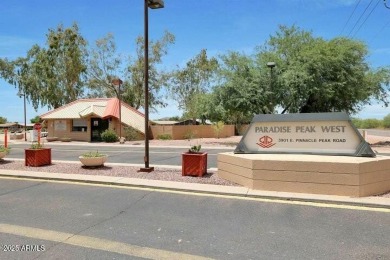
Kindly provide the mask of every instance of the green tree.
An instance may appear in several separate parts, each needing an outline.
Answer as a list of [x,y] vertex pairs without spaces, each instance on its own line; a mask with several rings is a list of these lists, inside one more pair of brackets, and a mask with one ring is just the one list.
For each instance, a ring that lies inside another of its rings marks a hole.
[[14,67],[12,63],[12,62],[7,59],[0,59],[0,77],[4,79],[9,80],[12,78],[13,74]]
[[386,115],[383,119],[383,126],[386,128],[390,128],[390,114]]
[[279,30],[268,42],[257,54],[258,63],[265,67],[266,62],[273,61],[277,63],[274,98],[286,112],[322,112],[343,111],[354,113],[358,111],[373,98],[378,99],[388,106],[387,94],[389,83],[389,69],[381,68],[375,71],[369,67],[366,61],[368,52],[367,47],[363,42],[340,37],[329,40],[314,37],[311,32],[304,31],[294,26],[290,27],[281,26]]
[[116,44],[115,43],[113,34],[108,34],[101,39],[96,40],[94,47],[89,50],[88,68],[87,72],[88,78],[88,84],[89,88],[88,97],[113,97],[117,95],[117,91],[111,81],[116,77],[123,78],[124,73],[121,69],[123,62],[123,56],[117,54]]
[[270,83],[266,68],[259,68],[254,57],[236,52],[230,52],[221,56],[220,67],[218,71],[218,76],[220,79],[220,84],[214,88],[212,98],[211,105],[207,108],[210,115],[210,119],[217,121],[222,120],[226,123],[232,123],[237,124],[246,123],[256,114],[269,113],[273,112],[276,104],[271,102],[272,94],[270,90]]
[[[167,85],[168,79],[168,73],[161,69],[159,69],[157,65],[162,63],[162,59],[168,52],[169,45],[175,43],[175,36],[169,32],[165,32],[163,36],[160,40],[149,42],[149,54],[148,58],[149,70],[149,105],[151,109],[155,109],[157,107],[164,107],[167,105],[164,101],[163,96],[161,93],[162,88]],[[137,109],[144,106],[144,77],[145,79],[144,70],[144,66],[145,62],[144,51],[145,46],[143,37],[139,36],[136,40],[136,57],[130,57],[130,61],[127,67],[127,71],[124,86],[124,92],[123,96],[125,101]]]
[[0,117],[0,124],[4,124],[7,123],[7,118],[3,117]]
[[[226,124],[245,124],[250,122],[254,114],[254,113],[249,110],[241,109],[241,108],[245,107],[243,103],[235,104],[234,100],[242,100],[242,94],[230,87],[218,86],[213,91],[210,96],[210,99],[205,108],[207,112],[207,117],[212,121],[222,121]],[[235,94],[232,98],[228,94]]]
[[33,118],[29,120],[31,121],[29,122],[34,123],[39,123],[40,122],[40,118],[38,115]]
[[[47,105],[50,108],[56,108],[77,99],[83,92],[83,88],[84,84],[82,78],[86,68],[84,59],[86,42],[79,32],[77,24],[73,24],[71,28],[64,28],[61,24],[55,29],[50,29],[47,35],[46,48],[35,45],[29,50],[26,57],[20,57],[13,61],[3,60],[1,66],[6,68],[1,74],[2,77],[12,84],[18,87],[20,92],[24,92],[36,110],[39,105],[43,106]],[[9,71],[12,66],[12,72]]]
[[[135,57],[126,57],[117,53],[116,47],[113,35],[109,34],[105,37],[96,41],[96,46],[89,51],[88,70],[88,84],[90,88],[88,95],[94,97],[112,97],[117,95],[117,91],[111,82],[113,78],[119,77],[123,82],[121,89],[121,96],[124,101],[137,109],[144,106],[144,38],[140,36],[136,39],[136,53]],[[157,68],[158,64],[162,63],[162,59],[168,52],[169,45],[174,43],[175,39],[174,35],[166,31],[164,35],[160,40],[149,42],[149,104],[151,109],[159,106],[162,107],[166,105],[163,101],[160,91],[166,83],[168,77],[166,72]]]
[[207,93],[210,89],[218,66],[218,62],[216,58],[208,58],[206,49],[202,49],[201,52],[189,61],[184,68],[179,68],[173,73],[170,88],[171,96],[178,102],[179,108],[183,109],[186,115],[193,119],[195,119],[200,116],[202,112],[197,104],[201,95]]
[[170,121],[180,121],[181,120],[179,116],[171,116],[173,117],[168,117],[167,120]]
[[194,124],[196,123],[196,119],[200,119],[202,120],[202,124],[204,124],[204,121],[208,118],[208,114],[206,108],[206,107],[208,100],[208,95],[205,93],[196,93],[198,94],[193,94],[192,99],[190,99],[187,103],[187,108],[184,112],[182,116],[183,119],[192,119]]

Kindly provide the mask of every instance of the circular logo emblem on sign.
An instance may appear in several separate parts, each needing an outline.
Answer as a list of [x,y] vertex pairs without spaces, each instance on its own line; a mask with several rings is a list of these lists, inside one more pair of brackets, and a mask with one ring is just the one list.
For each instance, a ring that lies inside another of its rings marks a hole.
[[263,148],[269,148],[276,144],[274,142],[273,144],[273,139],[271,137],[267,136],[263,136],[259,138],[259,143],[256,144]]

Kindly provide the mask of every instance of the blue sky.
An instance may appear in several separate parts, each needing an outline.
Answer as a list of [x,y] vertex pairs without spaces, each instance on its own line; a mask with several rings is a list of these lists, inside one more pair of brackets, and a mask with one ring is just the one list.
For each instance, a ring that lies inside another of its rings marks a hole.
[[[163,67],[170,68],[183,64],[198,53],[203,47],[208,50],[209,55],[223,54],[230,50],[238,51],[250,54],[256,46],[262,45],[277,29],[279,25],[296,25],[306,30],[312,31],[314,35],[329,39],[339,36],[346,36],[365,41],[369,47],[370,54],[368,61],[372,67],[389,66],[390,60],[390,9],[386,9],[382,0],[180,0],[165,0],[165,9],[149,10],[149,36],[151,40],[160,38],[166,29],[176,35],[176,43],[170,47],[168,55],[164,59]],[[114,36],[119,52],[127,55],[135,52],[135,38],[139,35],[143,35],[143,0],[117,0],[113,1],[93,0],[69,0],[65,1],[39,0],[21,0],[17,1],[0,1],[0,58],[14,59],[25,55],[34,43],[44,46],[48,29],[55,28],[61,23],[67,28],[74,22],[78,23],[81,33],[91,44],[111,32]],[[17,96],[17,90],[0,79],[0,115],[11,121],[23,122],[23,100]],[[390,109],[373,102],[357,115],[362,118],[381,118],[390,113]],[[150,115],[151,120],[167,116],[181,115],[176,103],[169,101],[169,106]],[[27,120],[47,111],[47,108],[40,108],[36,112],[28,103],[27,110]]]

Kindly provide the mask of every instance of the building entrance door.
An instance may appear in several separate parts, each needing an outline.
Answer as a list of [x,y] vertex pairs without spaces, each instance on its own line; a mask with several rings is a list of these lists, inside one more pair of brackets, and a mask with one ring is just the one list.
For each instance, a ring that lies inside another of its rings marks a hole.
[[108,120],[106,120],[99,118],[91,118],[91,141],[93,142],[97,142],[102,141],[101,137],[101,133],[108,129],[109,125],[109,124]]

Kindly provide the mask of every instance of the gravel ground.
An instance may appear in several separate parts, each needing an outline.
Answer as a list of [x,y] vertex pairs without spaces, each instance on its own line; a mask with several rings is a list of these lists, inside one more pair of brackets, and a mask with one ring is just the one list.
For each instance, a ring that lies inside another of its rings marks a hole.
[[30,167],[24,165],[24,161],[15,160],[0,159],[0,169],[17,170],[43,172],[50,172],[70,174],[101,175],[106,176],[121,177],[145,179],[171,181],[193,183],[213,184],[218,185],[235,186],[239,186],[239,185],[223,179],[219,178],[216,172],[209,171],[201,178],[189,176],[182,176],[181,170],[155,167],[154,171],[150,173],[138,172],[139,167],[125,166],[119,166],[107,164],[102,167],[96,167],[92,168],[81,166],[80,163],[54,163],[50,165],[38,167]]

